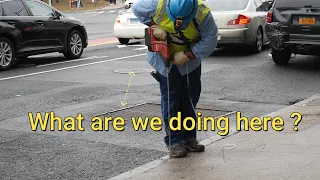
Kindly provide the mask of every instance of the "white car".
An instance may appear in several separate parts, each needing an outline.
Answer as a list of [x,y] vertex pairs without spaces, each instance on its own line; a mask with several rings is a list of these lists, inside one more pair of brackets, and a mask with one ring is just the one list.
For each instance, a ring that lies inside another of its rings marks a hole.
[[126,0],[125,3],[125,9],[129,9],[131,7],[135,0]]
[[207,0],[206,3],[211,10],[213,16],[218,27],[219,32],[218,43],[218,47],[228,46],[233,45],[246,45],[255,52],[258,53],[262,51],[263,45],[269,42],[269,40],[265,33],[265,27],[267,15],[271,1],[269,0]]
[[145,28],[147,28],[147,26],[139,22],[138,18],[134,15],[132,10],[131,8],[121,13],[120,13],[115,22],[114,27],[114,34],[118,39],[121,44],[129,44],[127,43],[131,40],[129,39],[144,39],[145,35]]

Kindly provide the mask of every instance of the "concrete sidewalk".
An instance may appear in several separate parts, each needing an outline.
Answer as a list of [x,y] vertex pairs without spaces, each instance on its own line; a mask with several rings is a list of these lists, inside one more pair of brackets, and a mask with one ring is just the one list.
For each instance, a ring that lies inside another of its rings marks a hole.
[[92,10],[85,10],[77,9],[71,10],[67,12],[64,13],[83,13],[90,12],[105,11],[107,10],[108,11],[116,10],[121,9],[125,7],[125,3],[120,0],[117,0],[116,5],[112,4],[110,4],[106,6],[101,8],[97,8]]
[[[284,130],[280,132],[276,132],[269,127],[269,131],[265,131],[255,132],[251,130],[247,132],[244,131],[238,132],[226,138],[221,139],[206,147],[206,152],[198,154],[189,154],[187,158],[179,159],[166,159],[155,162],[138,169],[122,174],[114,179],[153,180],[175,180],[179,179],[188,180],[211,180],[215,179],[224,180],[282,180],[313,180],[320,179],[320,117],[320,94],[296,104],[269,115],[267,115],[272,117],[279,116],[283,118],[284,122]],[[293,112],[298,112],[302,114],[302,119],[298,127],[298,131],[293,130],[295,118],[290,117]],[[228,144],[236,146],[232,149],[226,149],[221,147]],[[149,167],[154,166],[154,168]],[[139,171],[143,172],[137,173]]]
[[112,4],[109,5],[101,9],[98,10],[113,10],[120,9],[124,7],[125,7],[125,5],[124,0],[122,3],[122,0],[117,0],[116,3],[116,5]]

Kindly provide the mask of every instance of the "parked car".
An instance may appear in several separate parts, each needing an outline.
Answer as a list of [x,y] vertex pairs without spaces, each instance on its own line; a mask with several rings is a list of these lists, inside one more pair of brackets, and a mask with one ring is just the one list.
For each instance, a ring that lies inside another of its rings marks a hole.
[[268,14],[267,22],[266,26],[267,34],[271,42],[272,52],[273,61],[279,65],[283,65],[287,64],[291,58],[291,54],[314,55],[320,56],[320,0],[275,0],[274,4]]
[[218,43],[218,47],[233,45],[249,45],[254,52],[261,52],[264,44],[269,42],[269,41],[265,33],[265,27],[268,10],[270,3],[266,0],[207,0],[205,2],[211,10],[213,16],[217,25],[219,32]]
[[135,0],[126,0],[125,3],[125,9],[129,9],[131,7]]
[[144,39],[144,30],[147,26],[139,22],[138,18],[134,15],[132,10],[131,8],[121,13],[120,13],[115,22],[114,27],[114,34],[118,39],[121,44],[128,44],[131,38],[132,39]]
[[0,2],[0,53],[0,70],[6,70],[12,67],[15,62],[16,58],[25,58],[29,56],[34,55],[55,52],[63,53],[65,57],[72,59],[79,58],[88,44],[87,35],[83,22],[67,16],[43,2],[36,0],[4,0]]

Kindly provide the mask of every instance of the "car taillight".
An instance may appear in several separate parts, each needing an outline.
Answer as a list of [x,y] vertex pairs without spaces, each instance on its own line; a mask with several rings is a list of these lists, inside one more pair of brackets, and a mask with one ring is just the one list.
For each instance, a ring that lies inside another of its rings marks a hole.
[[238,25],[249,24],[250,22],[250,18],[244,15],[242,15],[240,14],[237,19],[233,20],[231,20],[226,24],[229,25]]
[[273,15],[272,11],[269,11],[267,15],[266,23],[267,21],[267,23],[271,23],[272,21]]
[[118,17],[115,22],[118,23],[120,23],[120,18]]

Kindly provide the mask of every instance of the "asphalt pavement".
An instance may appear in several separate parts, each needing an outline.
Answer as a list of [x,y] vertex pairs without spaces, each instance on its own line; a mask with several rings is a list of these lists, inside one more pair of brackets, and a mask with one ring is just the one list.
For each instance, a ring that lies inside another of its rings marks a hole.
[[86,26],[88,33],[89,39],[96,39],[100,38],[113,37],[113,26],[116,19],[118,15],[121,11],[126,11],[124,10],[126,9],[123,8],[119,9],[103,9],[96,11],[91,11],[79,13],[66,13],[66,14],[81,20],[86,24]]
[[[149,74],[152,68],[146,60],[146,49],[142,41],[135,40],[126,47],[113,42],[90,46],[85,51],[82,58],[74,61],[66,61],[61,54],[51,54],[31,57],[19,63],[12,69],[8,71],[0,72],[0,179],[105,179],[113,177],[168,154],[163,142],[164,132],[144,131],[133,131],[130,116],[160,116],[160,107],[156,104],[160,102],[159,84]],[[218,49],[208,58],[203,59],[202,72],[202,92],[199,104],[200,110],[213,116],[217,116],[229,113],[232,120],[235,111],[241,111],[243,115],[248,117],[261,116],[288,106],[305,99],[320,92],[320,62],[318,57],[298,56],[291,61],[290,65],[283,67],[276,66],[268,55],[269,48],[258,54],[250,54],[245,47],[240,48]],[[52,112],[63,118],[69,116],[75,117],[80,112],[84,116],[83,126],[86,131],[32,131],[28,115],[29,112]],[[86,23],[90,39],[113,38],[113,24],[118,12],[106,10],[97,12],[75,13],[71,15],[82,20]],[[126,121],[126,130],[119,132],[111,129],[107,131],[95,132],[91,130],[91,118],[98,115],[103,118],[110,116],[114,117],[123,116]],[[199,131],[199,139],[202,140],[212,136],[218,136],[216,131],[205,133]],[[124,108],[120,102],[125,100],[128,104]],[[231,122],[231,129],[235,128],[235,123]],[[135,72],[135,76],[131,77],[130,71]]]

